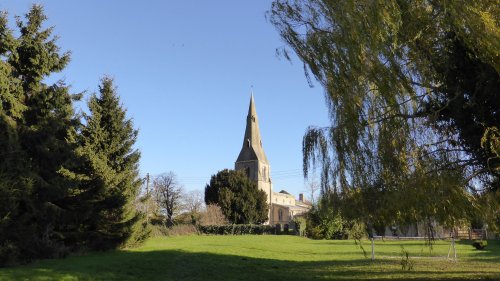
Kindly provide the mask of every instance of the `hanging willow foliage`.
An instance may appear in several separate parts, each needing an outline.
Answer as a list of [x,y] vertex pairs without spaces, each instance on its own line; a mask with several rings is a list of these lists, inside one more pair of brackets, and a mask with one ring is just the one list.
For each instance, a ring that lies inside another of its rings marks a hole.
[[[500,87],[498,76],[500,42],[498,1],[408,0],[355,0],[348,1],[312,0],[275,0],[269,13],[270,21],[278,30],[282,38],[303,62],[306,76],[311,84],[311,74],[324,88],[332,126],[325,128],[309,127],[303,141],[304,175],[308,175],[310,167],[321,167],[322,193],[339,192],[352,201],[348,209],[353,210],[352,205],[360,207],[354,217],[371,216],[370,220],[395,221],[419,221],[432,218],[455,226],[458,219],[468,217],[474,206],[470,190],[486,187],[495,190],[499,183],[500,163],[497,151],[500,102],[496,93]],[[381,202],[377,207],[384,212],[363,211],[362,206],[369,206],[367,200]],[[289,49],[283,48],[278,52],[289,58]],[[460,74],[471,79],[460,79]],[[487,132],[493,136],[485,138]]]

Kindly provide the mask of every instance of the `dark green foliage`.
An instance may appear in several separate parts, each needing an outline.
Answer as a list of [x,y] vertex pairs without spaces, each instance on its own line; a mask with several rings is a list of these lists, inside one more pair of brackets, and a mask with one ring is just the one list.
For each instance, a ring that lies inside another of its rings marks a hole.
[[476,213],[472,222],[480,222],[482,227],[486,222],[488,225],[488,231],[492,233],[496,233],[500,237],[500,189],[495,190],[497,191],[485,193],[480,195],[479,200],[481,207],[478,213]]
[[66,233],[65,225],[66,219],[70,215],[64,205],[64,199],[72,182],[68,180],[59,173],[61,167],[73,161],[73,147],[68,141],[69,134],[76,130],[77,122],[74,118],[72,102],[73,97],[69,92],[69,88],[61,81],[52,85],[47,85],[42,81],[52,73],[61,71],[69,61],[69,53],[60,54],[51,28],[43,29],[43,23],[46,19],[41,6],[34,6],[26,16],[26,23],[19,21],[17,23],[21,33],[16,50],[16,55],[9,58],[9,62],[13,67],[13,72],[21,81],[24,102],[27,107],[24,113],[19,136],[21,149],[26,153],[27,164],[33,186],[31,201],[33,205],[32,218],[37,220],[32,249],[34,257],[51,257],[65,255],[64,237]]
[[64,198],[71,183],[58,172],[61,166],[73,161],[72,146],[66,139],[78,123],[74,117],[72,99],[78,97],[70,94],[67,86],[62,81],[52,85],[43,84],[43,79],[63,69],[69,61],[69,53],[60,54],[51,29],[43,29],[42,25],[46,18],[41,7],[34,5],[25,17],[26,21],[18,20],[17,25],[20,31],[20,37],[14,38],[6,26],[6,18],[3,14],[0,25],[0,42],[1,56],[6,59],[0,61],[0,82],[1,86],[0,127],[5,130],[7,138],[1,137],[0,192],[5,201],[0,208],[0,241],[0,252],[7,253],[8,259],[1,258],[0,263],[7,263],[22,259],[27,260],[42,257],[64,256],[67,251],[63,241],[65,234],[64,226],[68,211],[64,207]]
[[120,106],[109,79],[103,80],[101,98],[93,97],[90,104],[92,116],[86,116],[87,125],[82,129],[79,116],[74,113],[73,101],[81,98],[81,94],[71,94],[68,86],[62,80],[50,85],[44,82],[54,73],[63,70],[70,60],[69,52],[61,53],[51,28],[44,28],[45,17],[42,6],[34,5],[23,19],[17,18],[18,38],[14,37],[7,25],[6,13],[0,13],[0,265],[22,262],[40,258],[63,257],[72,251],[88,247],[104,249],[120,245],[131,245],[143,239],[146,234],[143,230],[133,204],[140,183],[137,178],[138,152],[132,149],[137,133],[132,127],[131,121],[125,119],[125,112]]
[[316,239],[343,239],[347,238],[347,224],[345,220],[336,209],[333,208],[331,197],[323,196],[320,199],[317,205],[312,208],[307,214],[307,223],[306,234],[309,238]]
[[266,234],[275,234],[275,229],[273,226],[267,225],[243,224],[232,224],[230,225],[209,225],[205,226],[199,225],[197,226],[200,233],[204,234],[213,235],[238,235],[255,234],[259,235]]
[[238,224],[259,224],[265,222],[268,216],[268,206],[266,200],[266,193],[258,189],[257,184],[248,178],[244,171],[237,171],[225,169],[212,176],[210,182],[205,188],[205,202],[207,205],[212,204],[217,204],[221,209],[223,213],[230,222]]
[[[0,160],[0,265],[12,263],[18,259],[21,250],[19,247],[20,242],[15,231],[25,231],[29,229],[16,228],[16,221],[20,220],[21,216],[18,207],[20,203],[25,201],[29,193],[27,182],[23,182],[22,171],[22,161],[20,161],[20,150],[17,129],[17,123],[21,117],[24,107],[19,97],[20,93],[19,80],[12,77],[12,69],[10,65],[2,60],[0,62]],[[7,26],[6,14],[2,13],[0,16],[0,56],[9,56],[14,50],[15,44],[15,40]]]
[[76,218],[79,223],[78,228],[73,230],[80,236],[74,238],[92,249],[104,250],[121,246],[132,245],[144,239],[147,234],[143,228],[142,215],[135,210],[134,201],[138,194],[141,182],[138,176],[138,166],[140,154],[133,146],[137,137],[137,131],[133,128],[132,120],[126,118],[126,113],[119,101],[112,79],[104,78],[101,82],[99,95],[93,95],[89,101],[90,115],[84,115],[86,123],[76,141],[77,145],[76,152],[80,164],[72,170],[65,169],[64,172],[67,177],[79,182],[70,199],[72,208],[76,213]]
[[[500,158],[498,154],[498,146],[496,151],[489,149],[493,145],[497,146],[494,138],[488,138],[482,141],[489,128],[498,128],[500,121],[498,111],[500,107],[500,78],[499,74],[492,65],[484,62],[475,54],[475,50],[466,46],[455,33],[451,32],[445,41],[446,47],[436,54],[429,52],[430,62],[437,75],[436,79],[444,83],[439,88],[435,97],[431,98],[426,105],[426,113],[431,116],[434,126],[453,140],[454,136],[458,136],[457,143],[453,143],[454,147],[462,148],[471,156],[468,165],[478,167],[477,173],[483,175],[482,179],[493,188],[498,188],[500,184]],[[496,139],[500,137],[496,131]],[[426,49],[421,51],[427,53]]]

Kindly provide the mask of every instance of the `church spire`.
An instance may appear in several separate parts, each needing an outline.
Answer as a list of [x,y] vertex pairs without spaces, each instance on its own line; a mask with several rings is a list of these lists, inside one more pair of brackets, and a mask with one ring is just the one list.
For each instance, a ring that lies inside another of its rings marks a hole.
[[259,127],[256,109],[253,95],[253,91],[252,91],[247,119],[246,126],[245,134],[242,148],[236,162],[251,161],[258,160],[267,164],[269,163],[263,149],[262,144]]

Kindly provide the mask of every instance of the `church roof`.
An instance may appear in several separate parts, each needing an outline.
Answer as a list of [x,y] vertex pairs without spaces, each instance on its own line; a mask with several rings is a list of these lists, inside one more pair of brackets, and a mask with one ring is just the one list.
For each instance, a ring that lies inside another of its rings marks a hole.
[[291,195],[291,194],[284,190],[281,190],[279,193],[290,195]]
[[249,108],[246,125],[245,133],[242,148],[236,162],[253,161],[257,160],[268,164],[268,161],[263,149],[262,144],[259,127],[255,104],[254,102],[253,93],[251,96]]

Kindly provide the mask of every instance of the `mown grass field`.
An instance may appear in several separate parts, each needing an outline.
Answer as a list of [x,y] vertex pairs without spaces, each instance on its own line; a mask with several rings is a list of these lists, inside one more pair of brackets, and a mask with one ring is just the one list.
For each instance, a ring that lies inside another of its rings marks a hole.
[[[61,260],[43,260],[29,265],[0,269],[0,280],[177,280],[364,280],[368,279],[383,280],[473,280],[477,279],[500,280],[500,241],[490,241],[485,251],[479,251],[470,246],[470,240],[457,243],[458,263],[445,260],[450,242],[440,241],[434,245],[432,251],[421,241],[376,241],[376,260],[372,262],[364,256],[362,250],[352,241],[318,241],[292,236],[188,236],[151,238],[141,247],[136,249],[74,256]],[[402,271],[401,266],[401,244],[410,254],[415,268],[411,271]],[[363,245],[369,253],[370,245],[367,240]]]

